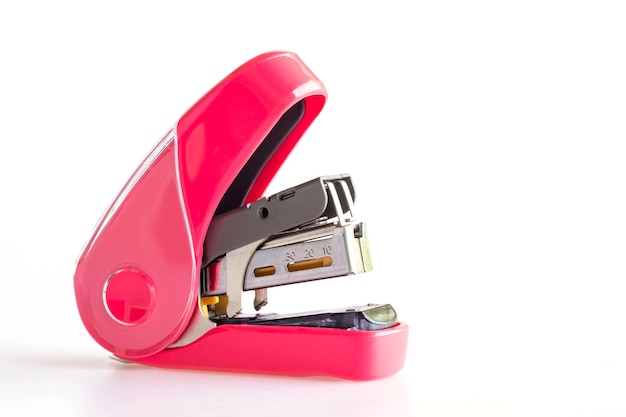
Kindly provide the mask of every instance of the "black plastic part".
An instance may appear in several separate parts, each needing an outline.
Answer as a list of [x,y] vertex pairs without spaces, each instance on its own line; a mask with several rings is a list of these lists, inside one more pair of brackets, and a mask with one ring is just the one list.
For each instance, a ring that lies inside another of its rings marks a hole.
[[213,218],[204,242],[203,265],[205,267],[216,258],[224,255],[228,252],[252,242],[295,227],[318,218],[328,206],[328,200],[325,188],[320,178],[289,189],[294,192],[293,196],[282,200],[276,195],[260,199],[247,205],[229,211]]
[[[345,215],[354,199],[354,189],[351,178],[348,174],[324,176],[290,188],[268,197],[264,197],[256,201],[213,217],[204,242],[203,263],[204,269],[209,263],[233,250],[255,241],[309,224],[321,218],[333,218]],[[329,183],[334,183],[341,210],[336,206],[330,193]],[[346,184],[346,190],[342,185]]]
[[214,215],[218,215],[241,206],[242,206],[252,186],[263,169],[269,160],[301,120],[305,112],[305,105],[304,101],[300,101],[293,106],[282,116],[274,127],[267,136],[261,143],[234,180],[222,198],[218,206]]
[[332,328],[348,330],[365,330],[369,331],[385,329],[391,327],[397,323],[397,315],[393,307],[389,304],[375,304],[358,307],[335,310],[331,310],[285,315],[274,314],[264,315],[238,315],[234,317],[220,316],[212,317],[211,320],[219,325],[226,324],[239,324],[281,326],[315,327],[320,328]]

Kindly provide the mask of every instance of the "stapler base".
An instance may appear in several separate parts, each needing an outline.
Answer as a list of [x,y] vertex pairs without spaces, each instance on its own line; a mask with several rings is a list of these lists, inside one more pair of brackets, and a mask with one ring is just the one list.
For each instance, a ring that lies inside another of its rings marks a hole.
[[243,324],[218,326],[192,344],[174,349],[167,349],[145,358],[132,358],[133,362],[154,367],[294,376],[323,376],[354,380],[369,380],[387,377],[399,371],[404,364],[408,339],[408,326],[403,323],[398,323],[392,327],[381,330],[349,330],[330,328],[310,328],[306,327],[251,325]]

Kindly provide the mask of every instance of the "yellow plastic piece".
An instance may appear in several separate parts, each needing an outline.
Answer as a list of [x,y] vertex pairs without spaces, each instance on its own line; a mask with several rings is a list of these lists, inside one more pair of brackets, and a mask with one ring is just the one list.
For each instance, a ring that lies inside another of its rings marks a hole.
[[218,303],[214,305],[214,307],[216,314],[220,315],[224,315],[226,314],[226,310],[228,303],[228,297],[227,295],[223,295],[218,297],[219,299]]
[[200,305],[202,314],[207,318],[209,317],[208,308],[209,306],[214,305],[219,303],[220,296],[209,296],[207,297],[202,297],[200,300]]

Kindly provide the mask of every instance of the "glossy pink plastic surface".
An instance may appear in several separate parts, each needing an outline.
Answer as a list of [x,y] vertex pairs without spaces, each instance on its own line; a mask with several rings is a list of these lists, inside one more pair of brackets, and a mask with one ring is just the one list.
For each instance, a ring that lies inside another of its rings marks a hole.
[[[261,55],[241,66],[212,89],[184,114],[175,126],[152,151],[104,216],[79,259],[74,279],[77,303],[82,320],[92,337],[105,348],[120,357],[137,358],[154,354],[173,343],[185,328],[197,304],[198,281],[204,238],[211,218],[224,193],[255,150],[284,113],[297,102],[305,100],[306,110],[300,122],[266,164],[248,195],[248,201],[259,198],[267,185],[302,134],[321,110],[327,94],[322,84],[295,54],[278,52]],[[118,275],[140,277],[124,289]],[[145,282],[138,295],[133,289],[139,279]]]
[[403,367],[405,360],[408,335],[408,325],[401,323],[389,329],[373,331],[278,326],[222,325],[210,331],[202,338],[190,345],[180,348],[164,350],[152,356],[136,360],[136,362],[147,365],[170,368],[201,369],[215,371],[270,374],[296,376],[327,376],[355,380],[368,380],[386,377],[395,373]]
[[295,103],[304,102],[304,114],[261,168],[245,198],[245,203],[258,199],[296,143],[321,110],[326,99],[326,91],[323,85],[294,53],[276,52],[258,56],[232,72],[190,108],[147,156],[100,221],[78,260],[74,280],[76,299],[81,318],[90,335],[104,348],[121,358],[158,366],[300,375],[333,375],[354,379],[370,379],[390,374],[400,369],[404,360],[407,329],[404,325],[381,331],[369,332],[303,328],[272,328],[261,326],[220,326],[185,348],[167,349],[183,333],[196,309],[204,238],[214,212],[231,184],[277,122]]

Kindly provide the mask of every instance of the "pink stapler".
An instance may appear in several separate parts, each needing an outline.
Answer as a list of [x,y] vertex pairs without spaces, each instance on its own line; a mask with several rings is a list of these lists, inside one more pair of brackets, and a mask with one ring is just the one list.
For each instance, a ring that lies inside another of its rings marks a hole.
[[[257,56],[236,69],[194,104],[172,127],[145,158],[103,216],[77,261],[74,281],[77,304],[84,325],[94,340],[120,360],[158,367],[298,376],[329,376],[360,381],[391,376],[404,366],[409,326],[399,321],[391,304],[374,304],[293,314],[258,313],[267,302],[267,288],[365,272],[372,270],[366,225],[354,217],[355,190],[349,174],[322,176],[264,198],[265,189],[298,140],[323,108],[327,94],[324,86],[294,53],[274,52]],[[242,313],[242,291],[254,291],[254,313]]]

